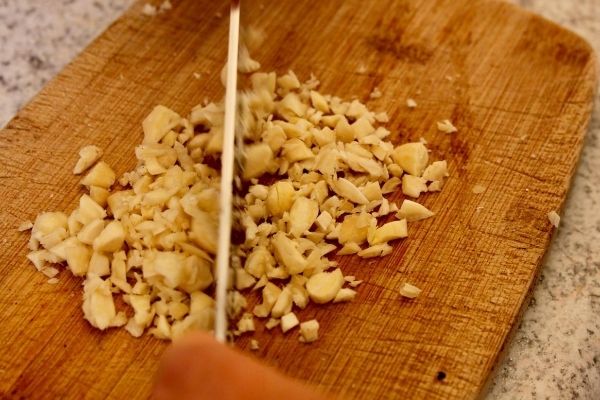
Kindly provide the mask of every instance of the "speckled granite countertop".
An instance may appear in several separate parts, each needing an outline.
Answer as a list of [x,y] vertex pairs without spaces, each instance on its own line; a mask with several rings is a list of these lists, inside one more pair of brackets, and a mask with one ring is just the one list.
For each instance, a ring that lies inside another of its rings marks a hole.
[[[595,112],[580,165],[566,206],[558,233],[546,259],[540,282],[534,292],[532,303],[526,312],[503,364],[498,366],[498,372],[492,383],[487,399],[600,399],[600,211],[600,190],[597,184],[600,180],[600,107]],[[0,126],[4,125],[21,106],[39,91],[41,87],[131,4],[132,0],[0,0]],[[578,32],[600,53],[600,0],[513,0],[525,7]]]

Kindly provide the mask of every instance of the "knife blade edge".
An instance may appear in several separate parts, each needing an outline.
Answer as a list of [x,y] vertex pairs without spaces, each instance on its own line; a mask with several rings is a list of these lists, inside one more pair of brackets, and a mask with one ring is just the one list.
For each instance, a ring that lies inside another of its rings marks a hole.
[[218,239],[216,263],[216,297],[214,334],[216,339],[221,342],[225,342],[227,330],[227,300],[228,274],[230,259],[233,190],[235,133],[237,104],[237,76],[239,43],[240,9],[239,0],[235,0],[231,3],[227,69],[223,141],[223,150],[221,158],[221,178]]

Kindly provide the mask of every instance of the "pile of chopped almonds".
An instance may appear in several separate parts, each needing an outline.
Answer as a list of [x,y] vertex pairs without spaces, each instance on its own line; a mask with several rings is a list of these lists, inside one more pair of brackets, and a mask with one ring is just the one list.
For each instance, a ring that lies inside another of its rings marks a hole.
[[[361,281],[345,275],[328,256],[357,254],[361,258],[381,257],[392,253],[391,242],[408,236],[408,223],[431,217],[434,213],[415,201],[404,200],[400,207],[385,197],[399,189],[407,196],[416,199],[424,192],[441,190],[447,171],[446,161],[429,162],[429,153],[423,142],[407,143],[396,147],[386,139],[391,132],[377,124],[388,120],[386,113],[373,113],[357,99],[350,102],[316,92],[319,82],[313,77],[303,84],[293,72],[277,77],[275,73],[255,73],[250,77],[252,89],[241,96],[245,156],[243,175],[249,189],[242,202],[245,241],[237,247],[233,259],[235,289],[229,292],[229,316],[235,322],[232,334],[237,335],[255,330],[255,318],[263,319],[268,330],[279,325],[284,333],[299,325],[299,340],[308,343],[318,339],[319,323],[315,320],[300,322],[293,309],[303,309],[311,302],[319,304],[352,300]],[[90,324],[100,329],[122,326],[136,338],[146,331],[162,339],[175,339],[191,329],[212,329],[214,302],[211,293],[218,224],[219,171],[212,167],[222,151],[223,105],[211,103],[193,108],[187,119],[163,106],[156,106],[143,122],[144,141],[135,150],[138,166],[118,179],[110,166],[101,160],[102,150],[94,146],[83,147],[73,173],[86,173],[80,183],[89,191],[80,197],[79,206],[69,214],[61,212],[40,213],[31,229],[29,260],[51,279],[58,273],[55,264],[66,264],[74,275],[84,277],[83,312]],[[261,290],[262,302],[249,311],[243,291]],[[113,297],[120,296],[131,308],[119,312]],[[404,287],[404,296],[415,297],[419,290],[411,285]],[[395,214],[394,221],[383,223],[377,221],[391,216]]]

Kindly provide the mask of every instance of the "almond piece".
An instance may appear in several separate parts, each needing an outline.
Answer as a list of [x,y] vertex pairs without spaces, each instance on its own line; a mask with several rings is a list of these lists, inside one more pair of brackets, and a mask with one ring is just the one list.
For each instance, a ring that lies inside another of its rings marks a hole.
[[297,243],[290,239],[282,232],[278,232],[272,239],[274,254],[285,267],[290,274],[297,274],[302,273],[307,266],[307,261],[300,252],[297,247]]
[[290,330],[299,325],[299,321],[295,314],[291,312],[282,317],[281,320],[281,328],[283,333],[285,333]]
[[287,181],[278,181],[270,187],[266,202],[269,212],[274,216],[281,216],[286,211],[290,209],[294,201],[294,195],[295,191],[291,182]]
[[395,163],[399,165],[403,170],[412,175],[420,177],[423,173],[427,165],[429,159],[427,148],[419,142],[410,143],[404,144],[395,148],[391,156]]
[[103,161],[100,161],[93,167],[81,181],[81,184],[88,187],[92,186],[96,186],[108,189],[113,185],[116,179],[116,175],[112,169],[108,164]]
[[355,290],[348,288],[341,288],[337,294],[336,295],[333,301],[334,303],[351,301],[355,298],[357,293]]
[[96,237],[100,235],[100,234],[104,228],[104,220],[100,219],[96,219],[91,221],[82,228],[77,235],[77,239],[81,241],[81,242],[85,244],[92,245]]
[[282,290],[277,299],[271,311],[271,316],[274,318],[280,318],[291,311],[292,307],[292,294],[291,289],[286,287]]
[[102,149],[93,145],[89,145],[85,146],[79,150],[79,155],[80,157],[75,166],[73,170],[74,175],[80,174],[86,170],[99,160],[103,154]]
[[422,176],[425,180],[430,181],[442,181],[444,177],[448,176],[447,162],[445,161],[435,161],[425,169]]
[[298,197],[290,209],[289,233],[294,237],[299,237],[311,227],[316,220],[319,210],[319,206],[316,201],[303,197]]
[[339,268],[331,272],[321,272],[311,276],[305,285],[311,300],[319,304],[323,304],[332,301],[344,283],[344,276]]
[[94,251],[103,252],[115,252],[120,250],[123,244],[125,237],[125,232],[122,224],[118,221],[111,221],[102,231],[98,237],[94,240],[93,245]]
[[318,335],[319,325],[318,320],[314,319],[300,323],[300,333],[299,340],[304,343],[311,343],[318,340]]
[[421,289],[413,285],[408,283],[404,283],[400,289],[400,295],[404,297],[412,299],[417,297],[422,291]]
[[405,199],[402,204],[396,216],[399,219],[405,219],[409,222],[419,221],[430,217],[435,214],[424,206],[416,202],[406,199]]
[[422,192],[426,192],[427,188],[426,181],[422,178],[411,175],[405,174],[402,178],[402,192],[406,195],[414,198],[418,198]]
[[245,160],[244,158],[243,178],[247,180],[260,177],[269,170],[274,156],[273,152],[268,144],[264,143],[260,143],[244,147],[244,152]]
[[91,249],[87,246],[81,243],[79,243],[66,248],[66,259],[68,266],[72,273],[76,276],[83,276],[87,273],[91,256],[92,254]]
[[388,241],[406,237],[408,236],[407,227],[407,219],[403,219],[399,221],[394,221],[387,223],[380,227],[375,230],[372,240],[370,240],[370,244],[374,245],[382,243],[387,243]]
[[357,204],[367,204],[369,201],[365,195],[351,182],[344,178],[340,178],[330,183],[331,188],[339,195]]

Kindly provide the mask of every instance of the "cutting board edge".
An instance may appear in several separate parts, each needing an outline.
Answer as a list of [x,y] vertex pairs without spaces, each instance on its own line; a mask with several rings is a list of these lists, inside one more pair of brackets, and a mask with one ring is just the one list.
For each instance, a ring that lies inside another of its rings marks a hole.
[[[477,400],[485,400],[487,395],[491,391],[493,381],[501,371],[499,367],[505,360],[509,352],[508,346],[514,339],[518,331],[519,326],[526,312],[533,297],[535,288],[539,282],[541,273],[546,260],[550,253],[550,249],[556,241],[557,233],[555,229],[551,236],[543,256],[538,265],[531,283],[526,293],[523,301],[511,325],[511,327],[504,339],[500,350],[488,373],[485,381],[476,397]],[[584,137],[581,145],[578,151],[578,158],[570,178],[567,193],[561,204],[560,213],[561,216],[572,192],[572,188],[576,173],[581,163],[581,155],[587,134],[592,117],[591,112],[597,102],[593,101],[596,97],[598,92],[597,72],[599,65],[595,56],[594,61],[595,70],[594,75],[595,89],[592,95],[592,100],[589,104],[588,118],[582,129]]]
[[[517,5],[501,0],[483,0],[492,3],[501,4],[538,20],[556,29],[580,42],[587,51],[590,57],[586,67],[587,75],[586,80],[592,83],[593,90],[589,94],[589,98],[586,103],[587,108],[584,112],[587,116],[579,131],[582,140],[577,151],[577,160],[570,172],[570,176],[566,194],[561,202],[559,215],[562,215],[571,194],[574,179],[581,163],[581,157],[592,118],[592,111],[598,104],[596,100],[599,90],[598,80],[600,72],[600,66],[598,54],[590,43],[584,37],[569,29],[536,13],[529,11]],[[513,340],[517,333],[521,322],[533,296],[535,288],[539,281],[544,264],[549,255],[551,246],[555,243],[557,235],[554,229],[544,253],[537,267],[530,285],[509,330],[503,340],[501,348],[483,384],[475,397],[478,400],[485,400],[492,388],[493,381],[501,371],[499,367],[507,357],[509,352],[508,346]],[[582,90],[581,85],[578,86]]]

